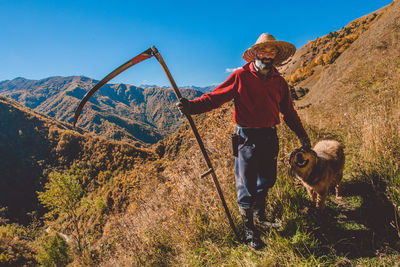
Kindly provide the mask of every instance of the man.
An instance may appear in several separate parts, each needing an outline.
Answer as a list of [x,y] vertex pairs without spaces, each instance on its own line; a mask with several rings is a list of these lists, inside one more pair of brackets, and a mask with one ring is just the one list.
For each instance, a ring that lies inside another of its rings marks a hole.
[[279,114],[281,112],[285,122],[289,127],[298,136],[303,147],[310,148],[310,141],[293,106],[289,89],[287,83],[274,67],[279,65],[295,53],[296,49],[292,44],[277,40],[271,35],[264,33],[258,39],[254,45],[245,51],[243,57],[248,63],[230,75],[227,80],[211,92],[191,101],[183,98],[177,105],[182,113],[191,114],[199,114],[212,110],[233,99],[235,107],[234,119],[237,124],[236,131],[241,137],[242,141],[238,148],[238,154],[235,160],[235,177],[239,211],[243,219],[245,243],[252,248],[259,249],[264,246],[255,229],[253,218],[254,214],[260,223],[268,223],[265,214],[265,203],[268,190],[275,184],[277,172],[277,158],[279,146],[276,130],[276,125],[280,123]]

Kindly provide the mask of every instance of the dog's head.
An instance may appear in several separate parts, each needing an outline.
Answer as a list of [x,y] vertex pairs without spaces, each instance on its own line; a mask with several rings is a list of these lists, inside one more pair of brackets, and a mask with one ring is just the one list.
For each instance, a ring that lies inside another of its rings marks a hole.
[[315,151],[311,149],[298,148],[300,149],[295,149],[291,154],[289,159],[289,163],[292,169],[296,174],[305,179],[309,176],[311,172],[317,161],[317,155]]

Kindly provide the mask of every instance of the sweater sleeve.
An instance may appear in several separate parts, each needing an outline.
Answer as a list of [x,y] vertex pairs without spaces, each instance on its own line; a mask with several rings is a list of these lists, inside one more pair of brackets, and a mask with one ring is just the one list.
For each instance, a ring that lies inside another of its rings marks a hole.
[[283,97],[280,103],[280,111],[282,114],[283,119],[290,129],[300,138],[308,136],[295,109],[294,108],[292,100],[291,95],[287,82],[282,78],[282,83]]
[[214,89],[212,92],[204,94],[200,97],[196,99],[190,101],[191,104],[190,109],[190,114],[198,114],[206,112],[216,108],[229,101],[232,100],[237,93],[238,87],[238,76],[236,72],[235,72],[230,75],[226,81]]

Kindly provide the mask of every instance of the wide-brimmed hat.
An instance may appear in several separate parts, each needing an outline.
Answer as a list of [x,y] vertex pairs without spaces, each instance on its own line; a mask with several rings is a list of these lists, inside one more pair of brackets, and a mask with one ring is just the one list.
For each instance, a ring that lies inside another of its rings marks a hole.
[[290,43],[283,41],[278,41],[271,35],[267,33],[262,33],[254,45],[246,50],[242,56],[245,60],[249,62],[254,60],[256,56],[256,52],[258,49],[270,46],[275,46],[279,50],[274,60],[273,64],[278,66],[287,59],[295,53],[296,49],[294,45]]

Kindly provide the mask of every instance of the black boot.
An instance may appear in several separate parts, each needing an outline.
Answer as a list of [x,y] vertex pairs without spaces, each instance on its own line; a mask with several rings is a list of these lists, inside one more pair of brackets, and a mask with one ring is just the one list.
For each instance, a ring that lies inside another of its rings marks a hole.
[[256,231],[253,220],[253,209],[251,208],[244,208],[239,206],[239,211],[241,215],[243,220],[244,232],[244,240],[245,244],[252,248],[256,250],[258,250],[264,247],[265,245],[259,237]]
[[281,226],[281,224],[273,220],[269,220],[266,216],[265,211],[266,201],[265,203],[265,198],[259,198],[255,205],[254,212],[254,216],[255,218],[258,222],[259,223],[265,226],[270,227],[277,228]]

